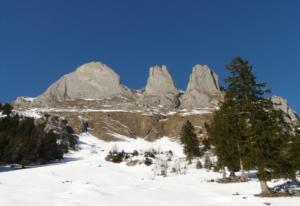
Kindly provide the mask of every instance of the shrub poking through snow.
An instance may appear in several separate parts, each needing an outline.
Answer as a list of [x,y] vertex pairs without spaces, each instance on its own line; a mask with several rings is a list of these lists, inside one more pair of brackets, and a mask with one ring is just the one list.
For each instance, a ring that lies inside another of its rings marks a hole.
[[196,169],[202,169],[203,167],[201,161],[198,160],[196,164]]
[[155,158],[158,153],[156,150],[152,149],[148,151],[147,150],[144,154],[144,157]]
[[199,157],[201,156],[201,152],[199,146],[199,142],[197,138],[197,136],[194,131],[194,128],[190,121],[187,121],[182,127],[180,135],[180,139],[182,144],[183,144],[184,150],[185,155],[186,153],[186,158],[189,162],[191,165],[193,157]]
[[140,153],[136,150],[134,150],[132,154],[132,156],[138,156],[139,154]]
[[153,163],[152,159],[151,159],[147,157],[146,158],[144,161],[144,164],[147,166],[149,166],[153,164]]
[[114,163],[121,163],[125,158],[125,153],[124,151],[120,152],[116,151],[118,150],[113,149],[113,151],[112,149],[106,157],[105,160],[110,161]]

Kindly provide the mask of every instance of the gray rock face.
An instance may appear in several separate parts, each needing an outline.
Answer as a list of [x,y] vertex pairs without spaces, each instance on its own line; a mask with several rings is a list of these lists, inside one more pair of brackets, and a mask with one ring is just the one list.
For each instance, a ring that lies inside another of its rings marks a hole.
[[83,64],[75,71],[71,73],[64,76],[50,86],[45,93],[44,93],[35,100],[34,103],[40,103],[44,104],[55,101],[59,101],[79,99],[100,99],[114,96],[122,94],[128,92],[120,83],[120,79],[118,75],[110,68],[104,64],[97,62],[90,62],[92,63]]
[[297,120],[298,118],[296,113],[288,104],[287,100],[282,98],[283,97],[276,96],[272,96],[271,99],[276,109],[279,109],[283,111],[287,116],[286,118],[287,122],[292,122]]
[[160,105],[173,108],[177,106],[178,106],[179,103],[178,98],[179,92],[175,85],[175,84],[172,78],[165,65],[161,66],[163,67],[155,66],[150,68],[148,81],[144,91],[145,99],[150,105]]
[[196,108],[213,107],[217,105],[218,101],[217,102],[217,97],[221,95],[221,92],[219,87],[219,83],[218,76],[211,70],[205,65],[197,65],[193,67],[193,69],[192,73],[190,76],[188,86],[186,92],[182,95],[181,100],[181,107],[190,109],[192,108]]

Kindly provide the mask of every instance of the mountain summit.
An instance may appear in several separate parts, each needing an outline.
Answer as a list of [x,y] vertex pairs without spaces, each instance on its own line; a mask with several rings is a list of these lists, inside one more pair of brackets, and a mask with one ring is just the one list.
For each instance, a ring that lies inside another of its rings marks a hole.
[[178,106],[179,104],[178,98],[179,92],[175,85],[174,81],[165,65],[161,66],[163,67],[155,66],[150,68],[149,72],[149,76],[145,90],[144,94],[149,97],[148,99],[152,98],[151,103],[153,105],[160,105],[173,108]]
[[[19,98],[14,102],[14,106],[21,114],[28,115],[35,117],[44,115],[44,114],[63,117],[68,120],[76,132],[81,133],[83,127],[89,126],[89,131],[99,138],[110,141],[113,140],[118,140],[124,136],[135,138],[141,137],[150,140],[154,140],[160,137],[166,136],[171,137],[178,137],[182,125],[188,120],[195,126],[195,130],[199,138],[203,138],[207,135],[204,124],[210,121],[214,110],[218,108],[218,103],[223,100],[223,93],[220,89],[217,74],[205,65],[197,65],[193,67],[189,80],[186,91],[183,93],[178,90],[174,81],[166,66],[154,66],[149,69],[149,76],[145,88],[139,90],[135,90],[128,88],[120,83],[120,77],[115,71],[105,64],[98,62],[91,62],[82,65],[73,72],[65,75],[55,82],[42,94],[36,98]],[[288,114],[287,120],[292,121],[296,120],[296,115],[288,105],[286,101],[275,96],[272,100],[277,108],[282,110]]]
[[105,65],[99,62],[91,62],[82,65],[73,72],[65,75],[55,82],[40,96],[34,102],[40,103],[44,105],[57,101],[59,102],[67,100],[86,99],[98,99],[105,98],[118,95],[124,93],[124,87],[120,83],[120,79],[119,75],[115,73],[112,69]]
[[149,69],[149,75],[146,87],[142,90],[132,90],[121,84],[119,75],[112,69],[103,63],[97,62],[91,62],[82,65],[73,72],[65,75],[55,82],[42,94],[33,101],[32,105],[42,107],[47,106],[54,107],[61,106],[61,103],[68,101],[103,100],[97,102],[97,106],[109,105],[115,108],[144,108],[160,106],[165,108],[174,109],[179,107],[191,109],[196,108],[212,108],[216,107],[217,103],[220,99],[221,93],[219,89],[219,84],[217,75],[206,66],[196,65],[193,69],[187,89],[181,98],[175,83],[166,66],[154,66]]
[[181,101],[181,107],[184,108],[199,108],[217,106],[218,101],[216,100],[220,99],[221,93],[218,80],[218,76],[210,69],[209,69],[207,65],[197,65],[193,67],[192,73],[190,76],[188,86],[186,91],[183,95]]

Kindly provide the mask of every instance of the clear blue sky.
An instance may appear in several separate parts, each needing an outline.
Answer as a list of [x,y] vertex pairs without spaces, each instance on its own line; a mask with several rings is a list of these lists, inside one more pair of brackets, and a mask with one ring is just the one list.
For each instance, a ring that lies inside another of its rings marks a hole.
[[300,84],[300,1],[294,0],[264,0],[193,0],[54,0],[1,0],[0,9],[0,102],[13,100],[18,96],[36,96],[43,92],[50,84],[64,74],[72,71],[81,64],[93,60],[98,60],[114,68],[120,75],[124,84],[132,88],[143,88],[146,82],[149,66],[157,64],[167,64],[179,88],[185,89],[192,66],[196,64],[206,64],[216,72],[223,80],[227,73],[223,66],[236,56],[246,57],[254,66],[254,71],[259,80],[266,81],[275,94],[280,95],[288,99],[290,104],[299,112],[300,108],[300,100],[299,96]]

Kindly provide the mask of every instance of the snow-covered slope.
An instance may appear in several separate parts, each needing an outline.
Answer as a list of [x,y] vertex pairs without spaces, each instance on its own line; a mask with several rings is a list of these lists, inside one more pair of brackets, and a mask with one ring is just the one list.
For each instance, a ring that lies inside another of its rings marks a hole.
[[[182,157],[182,148],[178,143],[174,142],[167,138],[163,138],[154,142],[148,142],[141,139],[134,140],[125,138],[123,142],[108,142],[101,141],[93,136],[88,134],[82,134],[80,137],[80,150],[66,155],[64,161],[40,167],[18,170],[12,170],[6,167],[0,167],[0,206],[33,206],[37,205],[50,206],[136,206],[163,206],[167,205],[178,206],[197,206],[201,205],[210,206],[224,206],[228,205],[233,206],[254,206],[263,205],[267,203],[274,205],[283,205],[295,206],[300,204],[300,198],[282,198],[266,199],[254,197],[253,194],[259,193],[260,188],[258,182],[254,180],[247,183],[229,184],[221,184],[209,182],[212,178],[216,178],[221,176],[221,174],[206,171],[205,169],[197,170],[192,168],[193,166],[187,170],[187,174],[183,175],[170,174],[167,178],[159,176],[153,179],[153,166],[148,167],[143,164],[131,167],[124,165],[126,163],[116,164],[103,160],[110,149],[114,147],[127,151],[155,149],[161,151],[173,150],[174,157],[178,158]],[[238,192],[241,195],[234,195]]]

